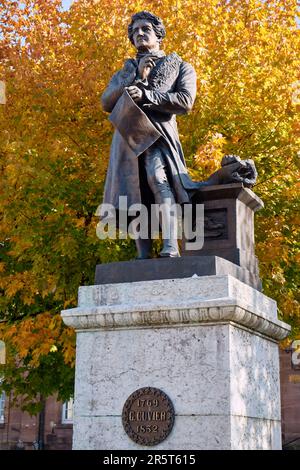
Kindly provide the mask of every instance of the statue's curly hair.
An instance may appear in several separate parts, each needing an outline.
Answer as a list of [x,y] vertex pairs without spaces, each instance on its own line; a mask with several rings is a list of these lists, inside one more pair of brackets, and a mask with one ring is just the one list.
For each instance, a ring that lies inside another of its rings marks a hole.
[[131,17],[131,21],[128,27],[128,36],[132,44],[134,44],[133,39],[133,25],[135,21],[144,19],[152,23],[152,26],[155,33],[160,42],[162,41],[166,34],[166,30],[164,25],[161,19],[157,16],[145,10],[135,14]]

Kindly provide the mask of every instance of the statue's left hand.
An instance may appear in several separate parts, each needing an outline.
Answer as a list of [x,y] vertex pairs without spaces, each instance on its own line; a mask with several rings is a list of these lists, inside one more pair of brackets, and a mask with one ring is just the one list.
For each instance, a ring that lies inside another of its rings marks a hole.
[[133,86],[126,87],[126,89],[129,94],[134,101],[137,102],[141,101],[143,94],[142,90],[136,86],[133,85]]

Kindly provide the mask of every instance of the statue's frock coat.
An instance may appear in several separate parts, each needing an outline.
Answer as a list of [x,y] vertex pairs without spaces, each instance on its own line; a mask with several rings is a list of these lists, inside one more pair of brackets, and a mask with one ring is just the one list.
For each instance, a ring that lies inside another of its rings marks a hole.
[[[176,114],[185,114],[191,110],[196,96],[196,76],[194,68],[189,64],[183,61],[175,52],[159,59],[148,78],[148,83],[144,86],[144,99],[139,105],[162,136],[154,145],[158,146],[162,152],[166,163],[168,176],[176,201],[182,203],[189,201],[189,192],[199,188],[199,183],[193,182],[188,175],[181,145],[179,139],[176,118]],[[151,196],[146,179],[143,175],[143,154],[137,158],[119,132],[115,130],[111,146],[109,165],[105,185],[103,203],[112,204],[117,210],[119,206],[119,196],[128,196],[127,205],[138,203],[148,203]],[[114,74],[108,86],[101,97],[103,109],[108,112],[112,111],[117,101],[122,94],[125,87],[136,84],[138,64],[136,59],[130,59],[125,62],[123,69]]]

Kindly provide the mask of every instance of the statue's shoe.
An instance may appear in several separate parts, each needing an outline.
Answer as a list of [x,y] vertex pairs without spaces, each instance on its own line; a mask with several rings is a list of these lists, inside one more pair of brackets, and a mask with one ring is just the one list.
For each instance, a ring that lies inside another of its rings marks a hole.
[[160,258],[176,257],[180,257],[180,253],[177,251],[172,251],[162,250],[159,255]]

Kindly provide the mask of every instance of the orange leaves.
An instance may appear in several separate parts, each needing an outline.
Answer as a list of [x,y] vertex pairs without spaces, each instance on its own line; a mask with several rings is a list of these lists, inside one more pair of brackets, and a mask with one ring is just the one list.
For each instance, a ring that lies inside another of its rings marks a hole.
[[32,271],[23,271],[5,275],[5,267],[2,263],[2,276],[0,279],[0,288],[4,290],[4,295],[9,299],[13,299],[18,294],[20,298],[25,305],[31,305],[35,302],[38,295],[44,298],[50,294],[55,292],[57,279],[54,275],[48,275],[47,278],[41,279],[39,278],[38,274]]
[[26,358],[27,363],[30,368],[38,366],[41,357],[61,350],[66,359],[66,363],[73,364],[75,355],[74,334],[73,330],[65,327],[62,322],[60,315],[55,315],[46,312],[38,315],[32,318],[26,318],[17,322],[12,325],[2,326],[0,332],[1,338],[13,348],[15,352],[17,361],[20,363]]
[[276,263],[278,259],[285,261],[287,261],[287,259],[289,248],[285,244],[284,238],[281,232],[277,232],[275,235],[273,231],[272,234],[269,234],[269,243],[263,242],[257,243],[257,253],[265,264],[274,262]]
[[60,343],[62,347],[62,350],[65,363],[71,367],[75,367],[75,335],[73,330],[69,328],[65,328],[62,333],[60,339]]
[[33,301],[35,287],[35,281],[34,277],[32,273],[27,271],[22,272],[14,274],[2,279],[0,282],[0,286],[8,297],[14,297],[17,292],[22,292],[23,296],[24,303],[31,304]]

